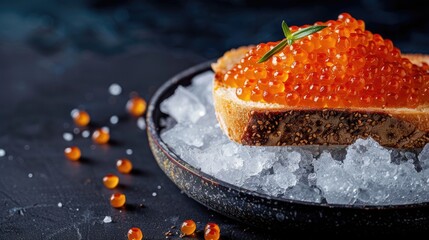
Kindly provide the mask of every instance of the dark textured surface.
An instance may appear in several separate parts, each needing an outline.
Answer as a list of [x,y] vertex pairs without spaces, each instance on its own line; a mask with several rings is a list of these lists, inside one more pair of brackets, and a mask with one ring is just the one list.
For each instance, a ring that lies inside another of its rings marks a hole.
[[[0,148],[5,150],[7,155],[0,158],[0,239],[125,239],[126,231],[133,226],[139,226],[144,232],[147,239],[164,239],[163,233],[169,230],[171,226],[179,226],[182,220],[191,218],[198,222],[199,230],[208,221],[214,221],[220,224],[226,239],[244,238],[249,239],[263,239],[263,233],[255,233],[248,228],[218,215],[185,196],[162,172],[156,164],[148,146],[146,132],[137,128],[135,119],[131,119],[125,114],[124,107],[129,92],[137,89],[143,97],[148,98],[160,84],[172,75],[181,70],[201,61],[201,59],[187,55],[145,49],[135,50],[133,54],[129,54],[106,58],[90,54],[85,54],[76,59],[77,63],[62,73],[61,77],[44,66],[56,63],[51,59],[44,59],[31,51],[10,46],[3,46],[1,50],[0,65],[9,71],[1,71],[2,86],[0,90],[1,102]],[[93,145],[90,139],[85,139],[76,134],[72,142],[66,142],[61,135],[65,132],[73,132],[74,127],[69,116],[70,110],[78,106],[83,107],[89,111],[95,124],[110,126],[113,143],[107,146]],[[128,200],[128,206],[122,210],[112,209],[107,200],[113,191],[105,189],[101,181],[104,175],[111,172],[116,173],[115,159],[126,156],[125,149],[133,149],[133,154],[129,157],[135,165],[136,171],[131,175],[120,175],[121,184],[118,190],[125,193]],[[63,154],[64,147],[75,144],[82,148],[84,160],[76,163],[66,160]],[[110,84],[116,82],[123,86],[123,94],[117,97],[110,96],[107,89]],[[116,125],[109,124],[110,115],[120,115],[120,122]],[[112,216],[113,222],[106,224],[102,223],[104,216]],[[164,64],[170,67],[160,69]],[[151,196],[155,191],[158,196]]]
[[[199,230],[208,220],[218,222],[222,228],[222,239],[283,239],[263,230],[256,230],[215,214],[184,195],[168,179],[157,166],[147,144],[146,132],[137,129],[135,119],[129,119],[124,111],[124,105],[130,92],[135,91],[148,99],[158,86],[179,71],[209,58],[217,57],[232,47],[281,38],[280,19],[286,19],[291,26],[334,18],[342,11],[349,11],[356,17],[365,19],[369,29],[390,38],[405,52],[429,53],[427,8],[399,1],[363,0],[350,3],[334,1],[258,1],[252,0],[218,1],[169,1],[169,5],[162,1],[79,0],[73,1],[49,0],[17,1],[0,1],[0,149],[6,150],[6,156],[0,158],[0,239],[125,239],[127,229],[133,226],[141,227],[147,239],[164,239],[164,233],[173,225],[178,226],[183,219],[192,218],[198,222]],[[72,143],[63,140],[62,133],[74,131],[69,114],[73,107],[86,107],[97,125],[109,125],[109,116],[120,115],[120,123],[112,127],[113,145],[92,147],[91,140],[76,136]],[[115,173],[114,164],[116,158],[125,157],[125,149],[133,149],[132,159],[138,171],[130,176],[121,176],[121,190],[127,195],[129,205],[122,211],[110,208],[107,199],[112,192],[101,185],[101,178],[110,171]],[[85,159],[78,164],[64,159],[63,148],[74,143],[82,148]],[[110,96],[106,88],[115,81],[123,86],[123,95],[116,97]],[[105,215],[112,216],[114,223],[102,224]]]

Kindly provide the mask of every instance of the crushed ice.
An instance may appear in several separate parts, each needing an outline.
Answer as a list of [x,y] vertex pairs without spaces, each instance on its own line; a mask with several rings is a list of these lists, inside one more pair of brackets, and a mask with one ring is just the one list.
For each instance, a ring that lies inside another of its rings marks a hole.
[[103,223],[111,223],[112,221],[112,220],[111,216],[105,216],[103,220]]
[[4,157],[6,155],[6,151],[5,150],[0,148],[0,157]]
[[384,148],[371,138],[365,139],[359,139],[353,144],[345,148],[333,148],[312,146],[302,147],[257,147],[243,146],[229,140],[222,132],[216,120],[212,98],[212,85],[213,73],[207,72],[194,77],[191,86],[185,87],[179,86],[173,95],[161,104],[161,111],[172,117],[161,120],[161,124],[164,128],[160,136],[173,151],[190,164],[215,177],[231,184],[261,193],[283,198],[312,202],[324,202],[340,204],[356,204],[381,205],[429,202],[429,144],[420,151],[405,151]]

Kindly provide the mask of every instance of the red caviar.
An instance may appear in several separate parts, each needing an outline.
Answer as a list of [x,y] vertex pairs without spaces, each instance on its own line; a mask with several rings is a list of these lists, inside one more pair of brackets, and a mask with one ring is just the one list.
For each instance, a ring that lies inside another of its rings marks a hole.
[[88,125],[90,121],[90,116],[86,111],[75,109],[73,109],[71,113],[71,115],[74,121],[77,126],[81,126],[83,127]]
[[192,220],[186,220],[182,223],[181,228],[181,230],[182,234],[187,235],[191,235],[195,232],[196,228],[196,223]]
[[104,184],[106,188],[112,189],[116,187],[119,183],[119,179],[118,176],[117,176],[113,174],[108,174],[104,177],[103,178],[103,184]]
[[126,107],[127,111],[133,116],[138,117],[142,115],[143,115],[146,110],[147,104],[145,100],[143,98],[139,97],[133,97],[127,102]]
[[109,129],[106,127],[105,127],[95,130],[92,136],[93,141],[99,144],[106,144],[110,140],[110,136]]
[[[427,65],[419,66],[411,63],[407,58],[403,58],[399,49],[395,47],[391,41],[369,31],[365,30],[365,23],[361,20],[357,20],[347,13],[339,14],[338,21],[331,20],[324,23],[318,22],[317,25],[327,25],[325,29],[296,41],[279,52],[263,63],[256,63],[262,56],[279,42],[262,43],[250,49],[239,63],[223,74],[220,79],[223,85],[235,88],[237,97],[243,100],[261,102],[285,104],[291,106],[322,107],[338,108],[347,107],[403,107],[412,108],[429,103],[429,75]],[[301,28],[294,26],[290,28],[293,33]]]
[[126,196],[124,194],[120,193],[113,193],[110,198],[110,202],[111,206],[116,208],[120,208],[124,206],[126,202]]
[[220,232],[220,228],[218,224],[212,222],[208,222],[210,223],[207,223],[204,229],[205,232],[207,229],[214,229],[219,232]]
[[140,228],[134,227],[130,229],[129,230],[127,234],[128,240],[142,240],[143,238],[143,234]]
[[216,223],[208,222],[204,229],[204,239],[207,240],[218,240],[220,237],[220,228]]
[[220,237],[220,231],[217,230],[213,228],[209,228],[205,230],[204,235],[204,239],[207,240],[218,240]]
[[121,159],[117,160],[116,164],[117,170],[121,173],[127,174],[131,172],[133,167],[132,162],[130,160],[123,158],[125,159]]
[[78,161],[81,157],[81,151],[78,147],[74,146],[70,147],[67,147],[64,151],[65,156],[70,160],[74,161]]

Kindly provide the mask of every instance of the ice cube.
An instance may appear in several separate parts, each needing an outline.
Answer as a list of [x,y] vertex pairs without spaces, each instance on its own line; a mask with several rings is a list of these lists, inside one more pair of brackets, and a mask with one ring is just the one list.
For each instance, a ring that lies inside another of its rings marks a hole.
[[214,76],[214,72],[209,71],[198,75],[194,77],[192,81],[192,85],[188,89],[193,92],[201,102],[205,105],[213,105],[212,89]]
[[315,172],[317,177],[316,184],[322,191],[324,196],[328,203],[345,204],[351,204],[355,202],[358,193],[358,189],[354,181],[353,177],[349,175],[343,167],[342,163],[338,161],[333,159],[329,152],[323,152],[319,158],[314,161],[314,166]]
[[196,123],[200,118],[206,114],[206,109],[194,94],[185,88],[181,86],[179,86],[171,97],[163,101],[160,106],[160,110],[164,113],[168,114],[172,117],[179,123]]
[[103,220],[103,223],[111,223],[112,221],[112,220],[111,216],[105,216]]
[[187,145],[191,147],[193,146],[196,147],[200,147],[204,144],[203,143],[201,136],[198,129],[192,126],[188,126],[181,124],[177,124],[171,129],[162,133],[161,134],[161,138],[166,142],[174,142],[181,141]]
[[419,154],[418,157],[418,159],[423,170],[424,169],[429,169],[429,144],[426,144],[425,146]]
[[[257,147],[244,147],[246,148],[241,147],[238,152],[237,154],[243,159],[245,159],[244,165],[242,171],[246,172],[249,176],[253,175],[258,174],[265,169],[266,169],[272,166],[272,162],[274,161],[276,156],[274,152],[264,151],[264,150]],[[254,157],[257,156],[256,158]]]
[[317,181],[317,177],[316,173],[311,173],[307,175],[308,184],[311,186],[315,186]]
[[321,202],[321,195],[320,190],[316,188],[310,187],[300,182],[293,187],[286,190],[283,197],[287,199],[291,199],[310,202],[319,203]]

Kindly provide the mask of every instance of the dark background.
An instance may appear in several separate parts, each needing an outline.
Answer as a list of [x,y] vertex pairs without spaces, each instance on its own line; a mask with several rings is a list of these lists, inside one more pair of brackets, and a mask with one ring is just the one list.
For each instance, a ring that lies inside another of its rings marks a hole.
[[[135,119],[129,118],[123,109],[131,91],[135,91],[148,100],[158,86],[180,71],[198,63],[218,57],[230,48],[267,41],[277,40],[282,37],[280,22],[284,19],[291,25],[300,25],[322,20],[334,19],[342,12],[350,12],[354,17],[365,20],[368,29],[390,39],[404,52],[429,53],[429,26],[426,7],[415,4],[411,1],[383,1],[371,0],[349,1],[285,1],[234,0],[230,1],[183,1],[79,0],[70,1],[34,0],[30,1],[0,1],[0,149],[6,150],[6,156],[0,157],[0,239],[125,239],[127,230],[134,225],[140,227],[145,234],[145,239],[162,239],[171,226],[176,226],[175,232],[183,220],[191,218],[198,222],[198,229],[202,229],[206,221],[218,222],[222,229],[222,239],[284,239],[285,234],[243,225],[223,217],[198,204],[181,193],[158,168],[149,149],[145,132],[137,128]],[[65,132],[73,133],[74,127],[69,114],[74,107],[83,107],[91,114],[94,125],[111,127],[113,142],[107,146],[98,146],[76,133],[72,142],[65,141],[61,135]],[[108,198],[113,191],[103,188],[101,180],[106,173],[115,172],[115,159],[126,156],[132,160],[136,169],[132,175],[120,175],[121,185],[118,190],[127,194],[128,206],[120,211],[109,207]],[[63,150],[70,145],[79,145],[85,158],[77,164],[64,159]],[[120,96],[112,97],[107,90],[111,83],[119,83],[124,90]],[[120,115],[120,123],[114,126],[108,122],[111,115]],[[112,216],[114,222],[106,224],[101,221],[106,216]],[[133,149],[131,157],[125,154],[126,149]],[[175,233],[173,239],[179,238]]]
[[125,51],[129,46],[142,45],[157,48],[181,49],[206,58],[216,58],[226,50],[237,46],[275,40],[282,38],[280,23],[284,18],[290,25],[300,25],[312,23],[316,21],[334,19],[342,12],[349,12],[356,18],[365,20],[368,29],[392,40],[404,52],[429,52],[428,39],[429,26],[426,7],[414,1],[392,1],[370,0],[345,1],[327,0],[322,1],[308,0],[293,1],[283,0],[209,0],[205,1],[191,0],[161,1],[157,0],[136,1],[126,0],[31,0],[17,0],[13,1],[0,1],[0,38],[6,42],[22,42],[44,54],[51,55],[61,52],[78,52],[87,50],[103,54],[115,54]]

